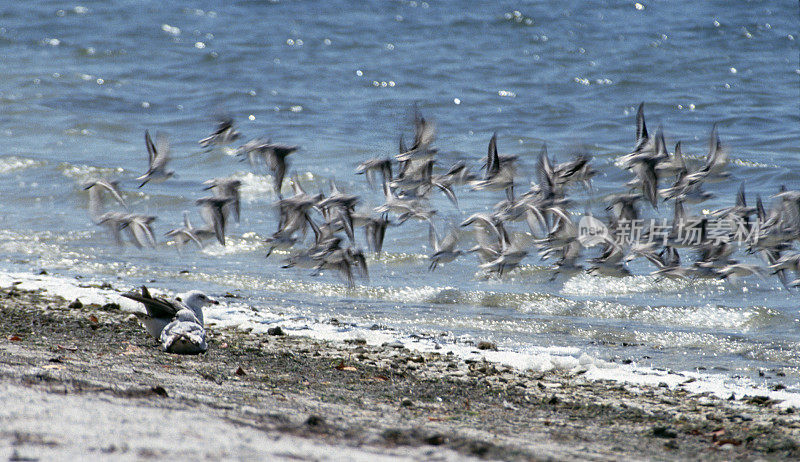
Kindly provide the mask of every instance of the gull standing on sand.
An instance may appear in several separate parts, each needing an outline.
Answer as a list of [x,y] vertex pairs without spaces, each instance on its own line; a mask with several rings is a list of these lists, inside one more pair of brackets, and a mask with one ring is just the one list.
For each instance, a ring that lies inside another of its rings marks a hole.
[[189,291],[184,298],[177,297],[171,300],[161,297],[152,297],[147,288],[142,285],[141,294],[134,292],[122,294],[123,297],[140,302],[144,305],[147,314],[139,316],[150,335],[157,339],[161,339],[162,332],[167,325],[171,323],[181,310],[186,309],[191,311],[200,326],[204,325],[203,307],[210,304],[216,305],[220,303],[197,290]]

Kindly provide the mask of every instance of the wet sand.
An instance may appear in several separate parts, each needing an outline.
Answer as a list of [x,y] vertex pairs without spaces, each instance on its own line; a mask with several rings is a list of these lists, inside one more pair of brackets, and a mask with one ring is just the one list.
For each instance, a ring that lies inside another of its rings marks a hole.
[[417,353],[395,345],[373,346],[362,342],[334,343],[287,335],[259,335],[209,327],[209,352],[196,357],[165,354],[132,315],[115,305],[83,305],[38,291],[25,291],[12,286],[0,290],[0,458],[11,460],[98,459],[130,460],[175,458],[305,460],[470,460],[661,460],[800,459],[800,412],[757,396],[728,400],[663,386],[651,387],[585,379],[580,373],[519,371],[505,366],[432,353]]

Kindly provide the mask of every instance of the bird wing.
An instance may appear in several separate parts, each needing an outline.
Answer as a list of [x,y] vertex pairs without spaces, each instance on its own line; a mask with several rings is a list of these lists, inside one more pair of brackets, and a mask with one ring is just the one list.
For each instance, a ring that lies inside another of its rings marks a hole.
[[149,134],[149,130],[145,130],[145,138],[146,146],[148,154],[148,170],[152,167],[156,153],[156,148]]
[[170,151],[170,146],[168,138],[164,133],[157,133],[154,151],[154,156],[151,161],[151,169],[154,170],[163,169],[166,165],[169,159]]
[[154,318],[166,318],[170,319],[174,318],[177,313],[181,308],[172,302],[161,297],[154,298],[150,295],[148,290],[143,285],[141,296],[139,293],[133,292],[122,294],[123,297],[140,302],[144,305],[148,315]]

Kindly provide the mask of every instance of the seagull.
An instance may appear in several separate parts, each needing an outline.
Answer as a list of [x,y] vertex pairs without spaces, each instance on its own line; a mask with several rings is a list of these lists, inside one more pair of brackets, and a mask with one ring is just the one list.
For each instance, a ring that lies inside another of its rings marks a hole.
[[769,269],[774,271],[787,270],[791,270],[796,273],[800,274],[800,253],[792,253],[790,254],[784,255],[776,259],[775,259],[773,263],[769,265]]
[[399,197],[394,193],[388,183],[384,183],[383,186],[385,198],[385,203],[373,209],[376,213],[380,214],[389,212],[393,212],[401,215],[409,212],[414,213],[421,213],[427,210],[425,199],[405,196]]
[[707,182],[718,182],[730,179],[730,173],[722,170],[728,163],[728,149],[721,143],[716,122],[712,127],[708,143],[709,147],[705,165],[700,169],[706,172],[705,178]]
[[463,185],[476,179],[475,175],[470,172],[467,164],[463,161],[458,161],[450,167],[447,173],[441,176],[449,183],[455,185]]
[[681,171],[685,175],[688,171],[682,150],[682,144],[679,140],[675,146],[674,153],[671,157],[661,161],[656,166],[657,173],[661,177],[668,175],[681,175]]
[[178,311],[173,321],[166,325],[161,332],[160,338],[164,351],[176,354],[199,354],[205,352],[208,348],[205,337],[205,330],[195,315],[194,312],[187,308],[183,308]]
[[633,160],[643,154],[648,157],[654,150],[654,139],[650,137],[646,127],[644,112],[644,101],[638,106],[636,118],[636,124],[635,145],[632,152],[622,157],[618,160],[619,165],[626,169],[630,167]]
[[138,178],[141,182],[139,189],[149,182],[162,182],[173,176],[175,172],[170,170],[166,170],[166,166],[169,160],[169,153],[170,149],[168,140],[166,136],[160,133],[156,134],[156,143],[154,144],[147,130],[145,132],[145,140],[148,153],[149,167],[146,173]]
[[411,190],[425,190],[429,189],[433,166],[435,163],[435,159],[427,159],[411,162],[404,162],[396,178],[392,179],[389,184],[392,189]]
[[505,155],[501,156],[498,154],[497,143],[497,133],[495,132],[491,138],[488,146],[487,155],[487,160],[483,167],[487,170],[483,179],[488,180],[497,175],[501,169],[506,168],[513,167],[514,162],[517,160],[517,156],[513,155]]
[[644,102],[641,102],[637,109],[636,122],[636,138],[634,150],[633,152],[638,152],[644,149],[645,147],[650,141],[649,135],[647,130],[646,125],[644,114]]
[[200,326],[204,326],[203,306],[210,304],[218,305],[219,302],[196,290],[188,292],[185,297],[170,300],[162,297],[152,297],[146,286],[141,286],[141,293],[133,292],[122,294],[123,297],[142,303],[145,307],[147,314],[140,316],[144,325],[150,335],[157,339],[161,338],[162,331],[178,314],[182,309],[189,309]]
[[510,271],[518,266],[523,259],[528,255],[528,251],[526,247],[529,242],[528,238],[523,236],[518,236],[511,240],[504,236],[501,242],[501,249],[497,258],[491,261],[480,264],[480,268],[490,272],[494,272],[501,278],[505,272]]
[[553,169],[554,176],[557,184],[565,186],[573,182],[581,182],[587,191],[591,191],[591,178],[598,173],[591,168],[591,164],[592,156],[582,150],[575,153],[573,159],[569,161],[555,165]]
[[715,270],[715,273],[725,279],[732,279],[754,275],[764,278],[765,270],[757,265],[741,263],[731,263]]
[[734,224],[743,226],[746,231],[750,231],[754,225],[751,220],[750,215],[757,213],[756,207],[748,207],[746,202],[745,191],[745,184],[742,182],[738,191],[737,192],[734,206],[721,209],[711,212],[712,216],[733,220]]
[[[265,257],[269,257],[275,249],[285,250],[290,248],[305,237],[306,227],[307,224],[315,226],[309,217],[307,212],[301,209],[291,208],[287,208],[282,211],[278,230],[263,241],[270,246]],[[298,231],[303,233],[302,237],[296,237]]]
[[611,276],[617,277],[628,276],[632,273],[623,265],[624,254],[622,248],[609,238],[606,240],[604,249],[602,255],[588,261],[594,264],[587,271],[589,274]]
[[351,214],[360,200],[358,196],[342,193],[336,186],[333,180],[330,180],[331,191],[328,197],[320,200],[317,204],[317,208],[319,208],[329,223],[340,222],[351,241],[354,242],[353,226]]
[[345,277],[350,288],[354,287],[353,267],[356,269],[361,277],[368,279],[368,271],[365,257],[360,249],[351,247],[345,248],[332,248],[324,251],[313,257],[317,259],[319,262],[315,269],[315,274],[319,274],[321,270],[328,269],[337,270]]

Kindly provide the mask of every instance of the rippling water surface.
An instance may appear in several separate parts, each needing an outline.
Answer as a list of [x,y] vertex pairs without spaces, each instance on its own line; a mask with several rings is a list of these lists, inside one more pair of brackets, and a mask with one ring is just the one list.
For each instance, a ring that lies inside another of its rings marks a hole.
[[[739,182],[745,181],[749,201],[775,194],[780,185],[800,189],[800,79],[797,2],[654,1],[630,2],[458,2],[454,1],[296,2],[237,1],[221,8],[218,2],[136,2],[42,1],[0,6],[0,135],[5,140],[0,151],[0,263],[7,271],[38,271],[152,285],[177,291],[203,284],[216,294],[234,292],[259,309],[313,322],[332,318],[365,326],[384,325],[408,334],[439,336],[444,342],[487,338],[512,351],[537,347],[573,347],[598,359],[680,370],[700,370],[730,378],[777,379],[796,390],[800,377],[800,327],[796,292],[787,292],[774,277],[686,282],[654,279],[646,263],[632,263],[633,276],[621,278],[569,275],[552,279],[552,267],[533,251],[521,267],[501,279],[484,277],[471,254],[428,273],[427,227],[414,222],[388,230],[384,255],[369,258],[370,279],[349,290],[337,273],[280,268],[287,251],[266,258],[264,239],[277,229],[271,176],[219,150],[204,153],[196,143],[213,129],[215,114],[230,113],[246,138],[261,136],[301,146],[290,166],[311,193],[324,189],[333,177],[344,191],[360,195],[365,208],[381,205],[382,196],[353,171],[362,159],[395,154],[399,134],[409,137],[413,104],[436,123],[440,167],[462,159],[479,169],[491,134],[497,131],[500,153],[520,156],[520,189],[527,190],[542,143],[562,162],[580,145],[593,154],[597,175],[592,196],[576,191],[577,215],[589,209],[602,216],[606,198],[631,177],[613,162],[633,147],[635,108],[643,100],[651,131],[662,124],[669,146],[681,140],[688,157],[702,158],[714,122],[729,152],[734,180],[707,186],[715,198],[690,212],[732,205]],[[213,177],[236,177],[243,181],[242,221],[230,227],[228,245],[178,251],[164,243],[163,233],[179,225],[183,209],[200,223],[193,201],[204,195],[200,182]],[[119,178],[131,211],[157,215],[158,250],[116,247],[106,231],[90,222],[83,182],[96,176]],[[147,169],[143,130],[169,133],[176,178],[139,188],[135,178]],[[438,227],[490,209],[504,194],[459,188],[459,209],[434,194]],[[758,261],[740,251],[737,259]],[[460,245],[473,246],[471,234]]]

